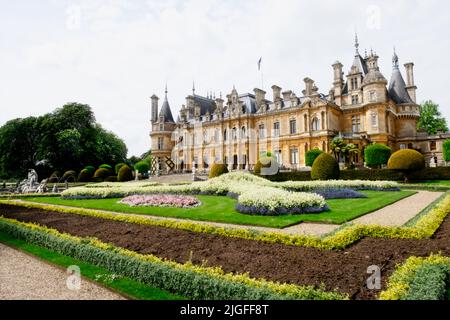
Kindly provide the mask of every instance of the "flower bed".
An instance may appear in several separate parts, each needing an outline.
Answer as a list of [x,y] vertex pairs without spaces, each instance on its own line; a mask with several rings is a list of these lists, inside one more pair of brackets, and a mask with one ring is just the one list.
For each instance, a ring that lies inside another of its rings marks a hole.
[[356,191],[352,189],[348,189],[344,188],[340,189],[331,188],[327,188],[325,189],[318,189],[314,190],[314,193],[319,195],[325,198],[326,199],[351,199],[362,198],[366,198],[368,197],[364,194],[360,192]]
[[202,203],[196,198],[191,196],[173,195],[161,194],[156,195],[137,195],[129,196],[118,202],[124,204],[131,206],[150,206],[169,207],[188,208],[198,206]]
[[318,189],[342,189],[363,190],[386,191],[396,191],[400,190],[400,186],[397,182],[389,181],[378,181],[356,180],[328,180],[326,181],[308,181],[304,182],[300,181],[290,181],[279,183],[278,184],[280,187],[291,191],[314,191]]

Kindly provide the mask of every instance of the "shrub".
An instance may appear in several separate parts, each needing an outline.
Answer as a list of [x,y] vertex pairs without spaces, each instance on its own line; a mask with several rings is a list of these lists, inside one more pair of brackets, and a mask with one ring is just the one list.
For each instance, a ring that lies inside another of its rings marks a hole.
[[220,164],[214,163],[211,168],[209,174],[209,178],[212,178],[217,177],[223,174],[228,173],[228,168],[226,164]]
[[263,168],[267,168],[267,171],[269,171],[269,168],[273,167],[275,171],[274,173],[277,174],[279,171],[279,167],[276,158],[270,155],[272,154],[268,153],[267,154],[267,155],[260,158],[257,162],[254,167],[254,174],[259,175],[271,176],[271,174],[263,174],[265,173],[263,169]]
[[77,173],[75,171],[71,170],[65,172],[61,179],[64,183],[66,181],[70,182],[74,182],[76,181]]
[[310,181],[311,179],[311,172],[309,171],[292,171],[288,172],[278,172],[276,175],[268,176],[263,177],[269,180],[275,182],[290,181]]
[[311,167],[312,167],[313,164],[315,160],[319,155],[323,153],[324,152],[318,149],[314,149],[306,152],[305,159],[306,166]]
[[105,164],[103,164],[99,166],[99,169],[106,169],[110,171],[111,173],[113,169],[111,165]]
[[117,180],[120,182],[124,182],[133,180],[133,176],[131,168],[127,165],[123,165],[119,170]]
[[117,176],[109,176],[103,181],[110,182],[118,182],[118,180]]
[[96,170],[94,166],[86,166],[84,169],[88,171],[92,178],[93,174],[94,176],[95,170]]
[[92,179],[92,175],[87,169],[83,169],[79,174],[78,179],[79,182],[90,182]]
[[119,163],[115,165],[115,174],[117,175],[119,171],[122,166],[127,165],[124,163]]
[[340,173],[339,166],[337,162],[334,157],[329,154],[323,153],[317,157],[313,164],[311,174],[311,178],[314,180],[329,180],[338,179]]
[[446,140],[443,144],[443,153],[444,161],[449,162],[450,160],[450,139],[448,140]]
[[110,170],[109,170],[105,168],[100,168],[96,170],[93,179],[94,177],[94,181],[104,181],[109,175],[110,177]]
[[388,162],[388,168],[390,169],[406,171],[411,171],[420,170],[425,168],[425,160],[423,155],[416,150],[408,149],[403,149],[405,150],[400,150],[392,154]]
[[387,164],[392,152],[391,148],[385,145],[381,144],[372,144],[365,149],[364,154],[365,161],[367,166],[372,167],[379,167]]
[[134,169],[138,171],[141,174],[148,174],[150,167],[149,163],[145,161],[140,161],[134,165]]
[[54,171],[50,176],[48,181],[51,183],[58,183],[61,175],[59,171]]

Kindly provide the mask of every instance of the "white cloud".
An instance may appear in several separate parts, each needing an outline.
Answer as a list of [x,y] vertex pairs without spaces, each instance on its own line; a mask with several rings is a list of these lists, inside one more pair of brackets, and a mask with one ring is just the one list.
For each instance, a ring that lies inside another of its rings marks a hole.
[[[0,124],[13,117],[47,112],[69,101],[77,101],[90,104],[103,125],[125,139],[131,154],[141,154],[150,147],[149,137],[150,97],[154,92],[162,97],[165,81],[169,86],[169,99],[175,116],[195,80],[198,93],[204,94],[209,91],[228,93],[235,84],[239,92],[248,92],[261,85],[261,78],[257,71],[257,60],[262,56],[266,92],[274,83],[298,93],[303,89],[302,79],[307,76],[315,79],[321,91],[327,93],[331,86],[332,75],[331,65],[337,58],[343,62],[347,71],[353,56],[353,34],[356,26],[359,33],[362,50],[372,47],[379,53],[382,70],[386,77],[390,77],[392,46],[396,45],[402,62],[415,61],[419,100],[431,98],[440,103],[446,115],[450,118],[448,107],[450,100],[446,91],[450,83],[448,59],[450,48],[446,34],[449,24],[443,7],[450,7],[447,3],[432,1],[316,1],[276,0],[222,1],[187,0],[183,1],[80,0],[63,2],[49,1],[41,3],[38,20],[35,13],[15,9],[16,22],[0,17],[0,28],[10,43],[0,44],[0,100],[7,108],[0,116]],[[67,9],[77,5],[80,9],[80,29],[66,28]],[[367,28],[368,8],[374,4],[380,8],[380,28]]]

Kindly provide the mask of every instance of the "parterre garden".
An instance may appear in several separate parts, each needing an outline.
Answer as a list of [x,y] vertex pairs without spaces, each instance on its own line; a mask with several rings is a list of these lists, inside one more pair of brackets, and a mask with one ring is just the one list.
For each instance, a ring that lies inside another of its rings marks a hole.
[[[2,240],[21,247],[31,246],[35,252],[72,259],[126,280],[129,295],[136,298],[165,299],[443,299],[448,298],[450,266],[450,221],[447,216],[450,211],[450,193],[445,193],[404,225],[389,226],[354,223],[354,219],[368,214],[415,194],[414,190],[403,190],[401,184],[390,181],[340,180],[298,181],[275,182],[247,173],[233,172],[204,181],[174,185],[162,184],[146,181],[125,183],[111,182],[95,183],[66,190],[58,197],[29,197],[21,199],[0,200],[0,235]],[[305,222],[340,225],[333,232],[318,235],[285,233],[282,229]],[[372,265],[381,269],[381,288],[374,290],[367,287],[368,269]],[[146,295],[142,285],[155,294]],[[127,290],[116,283],[116,290]]]

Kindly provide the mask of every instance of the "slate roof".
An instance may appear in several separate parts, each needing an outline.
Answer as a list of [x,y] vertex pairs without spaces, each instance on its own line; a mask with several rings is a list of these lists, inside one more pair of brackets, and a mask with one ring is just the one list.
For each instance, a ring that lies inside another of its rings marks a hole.
[[393,62],[393,72],[391,77],[389,86],[388,91],[389,96],[392,100],[398,104],[414,104],[414,103],[406,89],[406,84],[402,75],[399,68],[398,61],[398,57],[396,53],[394,53]]
[[169,103],[168,104],[167,93],[164,100],[164,101],[159,114],[159,117],[164,116],[164,121],[167,122],[173,122],[174,124],[174,121]]

